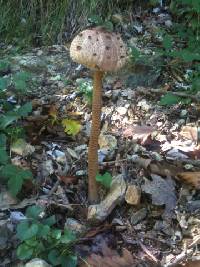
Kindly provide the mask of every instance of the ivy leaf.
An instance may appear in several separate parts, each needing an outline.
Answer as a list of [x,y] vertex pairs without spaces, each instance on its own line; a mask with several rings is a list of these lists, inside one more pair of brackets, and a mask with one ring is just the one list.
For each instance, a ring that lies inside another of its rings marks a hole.
[[24,243],[22,245],[21,243],[17,249],[17,257],[21,260],[26,260],[30,259],[33,253],[33,248],[31,248],[31,247]]
[[110,188],[112,180],[112,175],[111,177],[110,173],[107,172],[102,175],[98,174],[96,176],[96,181],[100,183],[107,188]]
[[180,102],[181,98],[177,96],[172,94],[173,93],[168,93],[166,94],[162,97],[160,101],[160,105],[166,106],[170,106],[176,104]]
[[81,129],[81,125],[76,121],[75,120],[63,119],[62,122],[62,126],[64,127],[64,131],[68,134],[74,136],[79,133],[79,132]]

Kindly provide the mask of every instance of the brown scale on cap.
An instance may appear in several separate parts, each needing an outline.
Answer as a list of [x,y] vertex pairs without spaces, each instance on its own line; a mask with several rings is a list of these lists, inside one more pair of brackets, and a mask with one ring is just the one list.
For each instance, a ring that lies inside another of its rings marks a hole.
[[74,39],[71,44],[70,50],[70,54],[73,60],[78,63],[82,64],[89,68],[94,69],[96,65],[99,66],[99,69],[106,72],[109,71],[115,71],[121,68],[125,64],[126,60],[126,53],[127,49],[121,38],[119,34],[114,33],[106,31],[105,29],[100,27],[95,28],[87,29],[78,34]]

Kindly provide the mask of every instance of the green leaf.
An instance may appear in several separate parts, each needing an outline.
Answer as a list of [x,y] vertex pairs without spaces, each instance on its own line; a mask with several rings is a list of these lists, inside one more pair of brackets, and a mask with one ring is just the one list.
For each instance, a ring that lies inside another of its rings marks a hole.
[[97,15],[93,15],[89,17],[88,20],[89,22],[96,25],[97,26],[98,24],[98,26],[103,24],[103,21],[101,17]]
[[112,180],[112,175],[111,177],[110,173],[107,172],[102,175],[98,174],[96,176],[96,181],[97,181],[107,188],[110,188]]
[[44,211],[44,208],[36,205],[32,206],[31,206],[26,209],[26,216],[27,218],[31,218],[36,220],[39,219],[39,215]]
[[45,238],[43,239],[47,239],[48,235],[50,232],[50,227],[48,225],[38,224],[38,228],[39,227],[37,236],[40,237]]
[[8,60],[0,60],[0,71],[3,71],[8,69],[10,65]]
[[26,89],[26,82],[23,80],[16,80],[14,84],[15,84],[15,88],[18,90],[25,91]]
[[29,225],[30,224],[26,221],[24,221],[20,223],[17,227],[17,237],[22,241],[29,239],[30,239],[35,236],[36,236],[39,228],[37,224],[33,224]]
[[0,134],[0,148],[5,149],[6,149],[6,144],[7,138],[5,134]]
[[46,225],[51,226],[55,224],[56,222],[56,220],[55,215],[53,215],[43,220],[42,223]]
[[67,255],[62,255],[61,258],[61,266],[64,267],[75,267],[77,266],[77,262],[78,260],[76,255],[69,255],[65,256]]
[[177,96],[172,94],[173,93],[168,93],[166,94],[162,97],[160,101],[160,105],[166,106],[170,106],[176,104],[180,102],[181,98]]
[[32,76],[29,72],[24,72],[26,71],[22,72],[19,72],[14,75],[13,74],[13,79],[14,83],[19,80],[26,81],[30,80]]
[[68,244],[69,243],[75,240],[76,240],[76,236],[75,235],[72,231],[66,230],[65,230],[63,235],[61,236],[60,241],[62,243]]
[[3,90],[7,88],[9,80],[6,78],[0,78],[0,90]]
[[32,173],[28,170],[23,170],[16,166],[11,164],[8,164],[4,166],[3,167],[1,170],[1,175],[6,178],[8,179],[8,188],[12,195],[14,196],[18,195],[17,194],[21,189],[24,180],[31,179],[32,177]]
[[114,26],[112,25],[114,24],[110,21],[106,21],[101,25],[104,27],[109,31],[113,31]]
[[62,232],[61,230],[57,229],[53,229],[51,232],[51,236],[56,239],[57,239],[57,240],[61,238]]
[[16,112],[17,113],[19,117],[24,117],[28,115],[32,110],[32,104],[33,103],[29,102],[25,104],[19,108],[18,109]]
[[39,241],[37,239],[36,240],[34,236],[33,238],[27,239],[25,240],[25,244],[33,248],[38,246],[39,245]]
[[60,254],[58,250],[56,249],[54,249],[50,251],[48,255],[48,259],[52,265],[53,264],[55,266],[60,264],[61,263]]
[[0,164],[6,164],[8,162],[9,158],[7,152],[4,150],[6,149],[0,148]]
[[12,115],[10,115],[6,113],[7,114],[5,114],[1,116],[0,117],[0,129],[4,129],[9,125],[11,124],[18,119],[18,116],[14,114]]
[[17,257],[21,260],[26,260],[30,259],[33,253],[33,248],[30,247],[24,243],[20,245],[19,246],[17,249]]
[[167,50],[171,49],[172,47],[172,42],[173,40],[171,36],[169,35],[165,35],[163,39],[163,47]]
[[78,134],[81,128],[81,125],[76,121],[75,120],[63,119],[62,121],[62,125],[64,128],[64,130],[67,134],[75,136],[77,134]]

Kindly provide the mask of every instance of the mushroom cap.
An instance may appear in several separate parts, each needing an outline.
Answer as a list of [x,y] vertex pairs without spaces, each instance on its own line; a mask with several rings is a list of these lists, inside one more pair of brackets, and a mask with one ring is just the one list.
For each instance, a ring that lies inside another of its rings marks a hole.
[[108,31],[101,27],[94,27],[96,28],[87,29],[78,34],[73,40],[70,47],[70,55],[73,61],[82,64],[91,69],[105,71],[115,71],[121,68],[125,64],[127,57],[127,48],[122,39],[121,38],[120,34],[113,33]]

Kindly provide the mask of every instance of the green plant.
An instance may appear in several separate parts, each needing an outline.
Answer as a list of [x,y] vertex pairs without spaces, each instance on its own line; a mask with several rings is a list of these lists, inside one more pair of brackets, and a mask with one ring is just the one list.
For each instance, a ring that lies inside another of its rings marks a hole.
[[[32,179],[32,173],[28,170],[24,170],[12,164],[8,152],[10,144],[18,139],[24,135],[24,131],[22,127],[17,124],[19,120],[26,116],[32,111],[32,107],[31,103],[26,103],[20,107],[13,103],[18,101],[11,103],[7,101],[7,92],[10,86],[15,88],[15,91],[18,96],[21,96],[25,91],[26,93],[27,84],[30,80],[31,76],[28,72],[18,72],[12,76],[4,77],[0,77],[0,106],[2,112],[0,116],[0,183],[7,183],[8,189],[12,195],[16,196],[21,189],[24,182],[28,179]],[[3,74],[9,66],[9,61],[5,60],[0,62],[0,69]]]
[[83,94],[84,98],[86,101],[87,102],[91,105],[92,103],[92,96],[93,88],[92,81],[85,81],[81,80],[78,85],[79,92],[82,94]]
[[98,14],[102,14],[103,20],[112,13],[117,11],[121,4],[122,0],[113,0],[109,1],[105,0],[78,0],[80,1],[68,0],[57,1],[51,0],[29,0],[31,1],[22,0],[18,2],[10,0],[0,0],[0,7],[1,5],[0,14],[1,19],[0,30],[1,41],[8,43],[16,44],[22,48],[32,45],[46,45],[56,43],[62,43],[63,37],[68,38],[72,36],[77,31],[82,27],[84,28],[88,22],[87,18],[93,16],[98,10]]
[[[177,90],[182,91],[184,86],[184,94],[188,94],[188,98],[179,97],[168,93],[161,99],[160,104],[163,105],[172,105],[180,102],[183,103],[190,103],[190,96],[200,90],[199,82],[200,80],[200,69],[199,65],[200,59],[199,33],[200,27],[200,0],[171,0],[170,8],[173,15],[173,26],[169,29],[160,28],[156,32],[156,37],[159,37],[160,43],[159,47],[155,48],[152,54],[147,55],[141,52],[135,47],[130,47],[130,59],[136,63],[143,61],[147,64],[151,65],[151,60],[160,57],[160,63],[157,62],[156,66],[164,71],[176,76],[181,77],[182,83],[177,84]],[[188,69],[190,70],[190,74],[188,74]]]
[[44,217],[44,209],[38,206],[32,206],[26,209],[26,215],[27,219],[23,220],[17,227],[17,236],[21,242],[17,249],[17,255],[20,260],[28,260],[32,258],[38,257],[43,259],[52,264],[52,266],[73,267],[77,266],[77,257],[73,251],[73,247],[77,239],[76,238],[75,234],[68,230],[63,231],[52,226],[56,224],[56,220],[54,215],[49,217]]
[[11,111],[7,112],[2,115],[0,115],[0,178],[3,182],[7,181],[8,188],[12,195],[16,196],[21,189],[24,182],[25,181],[32,178],[32,174],[29,170],[24,170],[18,167],[11,164],[11,161],[9,155],[8,157],[7,147],[9,143],[9,142],[8,138],[10,134],[10,130],[9,126],[14,126],[17,120],[25,116],[30,112],[32,108],[31,103],[26,103],[26,104],[22,106]]
[[96,181],[103,185],[105,187],[109,189],[111,185],[112,181],[112,177],[110,173],[106,172],[102,175],[101,174],[97,174],[96,177]]

